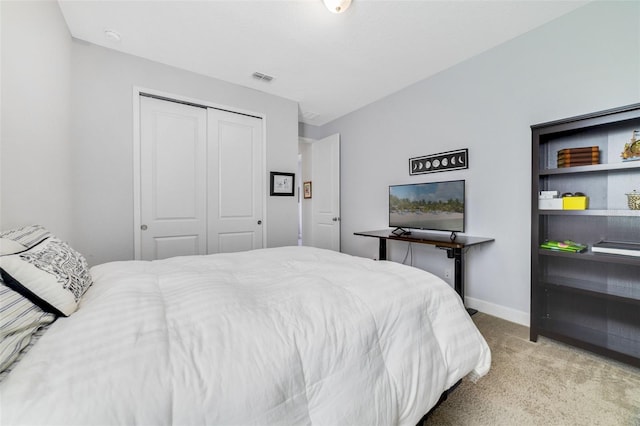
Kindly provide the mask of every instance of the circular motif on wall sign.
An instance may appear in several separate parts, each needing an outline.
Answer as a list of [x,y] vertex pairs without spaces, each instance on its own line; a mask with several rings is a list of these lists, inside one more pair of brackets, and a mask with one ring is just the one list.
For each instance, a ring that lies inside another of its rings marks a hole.
[[464,161],[463,156],[459,156],[458,158],[458,162],[461,164],[464,164]]
[[428,169],[431,167],[431,163],[428,159],[425,164],[425,168]]
[[447,158],[443,158],[441,164],[442,162],[442,166],[445,167],[448,165],[448,160]]
[[433,161],[433,167],[436,168],[440,166],[440,160],[436,159],[434,160]]
[[451,160],[450,161],[452,165],[455,165],[456,163],[456,159],[455,157],[451,157]]

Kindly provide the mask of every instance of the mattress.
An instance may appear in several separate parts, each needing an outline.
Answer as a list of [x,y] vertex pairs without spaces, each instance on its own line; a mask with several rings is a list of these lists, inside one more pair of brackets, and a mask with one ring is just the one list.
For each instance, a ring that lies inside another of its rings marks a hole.
[[164,260],[113,262],[91,268],[93,282],[73,316],[58,318],[0,384],[0,424],[131,425],[291,425],[306,424],[329,425],[415,425],[447,389],[466,375],[476,379],[488,373],[491,361],[489,348],[464,308],[461,300],[449,285],[431,273],[397,263],[371,260],[309,247],[282,247],[240,253],[179,257]]

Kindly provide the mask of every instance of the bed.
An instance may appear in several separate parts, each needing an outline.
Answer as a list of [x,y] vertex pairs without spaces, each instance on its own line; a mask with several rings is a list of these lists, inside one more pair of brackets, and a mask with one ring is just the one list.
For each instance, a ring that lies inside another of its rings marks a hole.
[[[0,424],[131,425],[301,425],[415,425],[438,401],[443,393],[465,377],[476,380],[488,372],[491,361],[489,348],[451,287],[433,274],[394,262],[377,261],[309,247],[282,247],[239,253],[179,257],[162,260],[114,262],[91,267],[88,288],[83,290],[72,313],[57,312],[55,320],[4,375],[0,384]],[[0,265],[5,284],[12,279],[11,266],[3,255]]]

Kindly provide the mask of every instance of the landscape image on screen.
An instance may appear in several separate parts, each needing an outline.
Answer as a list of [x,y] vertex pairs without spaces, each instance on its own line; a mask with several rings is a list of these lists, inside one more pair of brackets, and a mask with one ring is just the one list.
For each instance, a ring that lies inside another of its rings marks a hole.
[[389,226],[393,227],[460,232],[464,232],[464,181],[455,181],[389,186]]

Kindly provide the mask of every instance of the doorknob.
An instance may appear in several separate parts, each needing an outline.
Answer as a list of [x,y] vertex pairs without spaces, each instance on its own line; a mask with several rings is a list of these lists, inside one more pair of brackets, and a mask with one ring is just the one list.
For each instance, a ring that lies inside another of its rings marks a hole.
[[141,225],[140,229],[144,231],[148,229],[147,225],[143,225],[145,224]]
[[261,219],[260,221],[259,219],[257,222],[258,225],[261,225],[262,223]]
[[333,221],[335,222],[339,220],[338,219],[337,217],[333,217],[332,220]]

